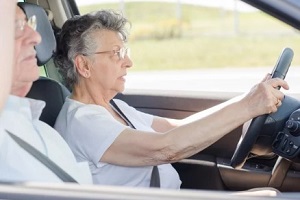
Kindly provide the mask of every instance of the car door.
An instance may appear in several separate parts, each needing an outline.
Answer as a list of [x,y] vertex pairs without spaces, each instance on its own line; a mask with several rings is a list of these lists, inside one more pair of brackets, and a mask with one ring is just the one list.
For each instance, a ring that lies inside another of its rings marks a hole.
[[[243,127],[241,125],[219,140],[204,150],[189,158],[173,164],[179,174],[182,181],[182,188],[195,189],[230,190],[244,190],[257,187],[262,187],[271,186],[272,174],[273,169],[279,157],[274,154],[261,157],[252,158],[247,161],[242,169],[235,169],[230,166],[230,160],[234,152],[241,135]],[[235,90],[226,85],[220,84],[218,90],[213,90],[207,89],[208,83],[200,80],[197,84],[202,84],[204,88],[199,88],[195,89],[194,84],[186,85],[187,90],[179,89],[177,83],[171,83],[173,89],[165,88],[159,84],[154,88],[143,88],[139,86],[146,80],[150,80],[150,84],[157,82],[157,74],[149,77],[151,73],[146,73],[139,79],[140,83],[134,82],[135,87],[127,88],[123,94],[119,94],[117,98],[122,99],[130,105],[141,111],[158,116],[180,119],[201,111],[205,110],[243,93],[239,90]],[[291,9],[291,1],[260,1],[245,1],[274,16],[297,28],[300,21],[297,15],[287,15]],[[286,176],[281,180],[279,188],[283,191],[300,191],[300,184],[296,184],[300,180],[298,164],[292,164],[288,171]],[[69,1],[64,8],[66,13],[63,14],[69,17],[79,12],[76,6],[76,1]],[[260,75],[255,68],[255,81],[250,83],[252,85],[257,82],[268,72],[272,72],[272,66],[263,69]],[[52,63],[47,66],[48,74],[52,78],[60,80],[56,73]],[[241,85],[248,81],[239,80],[232,85]],[[249,74],[250,72],[246,70],[242,74]],[[213,80],[218,83],[218,77]],[[179,84],[181,86],[185,84],[184,81]],[[222,71],[220,77],[225,76]],[[274,57],[274,64],[277,58],[277,57]],[[231,78],[226,79],[232,82]],[[246,83],[249,90],[249,83]],[[188,77],[185,81],[188,82]]]
[[[234,189],[245,189],[243,188],[233,188],[234,185],[228,186],[223,181],[224,176],[227,176],[227,172],[222,176],[222,168],[219,164],[229,167],[229,162],[241,134],[242,127],[240,126],[229,134],[214,144],[190,158],[182,160],[181,162],[175,163],[173,165],[179,173],[182,181],[182,188],[205,189],[215,189],[219,190]],[[164,117],[181,119],[195,113],[206,109],[223,102],[236,95],[234,94],[215,93],[212,95],[205,92],[191,92],[188,94],[183,94],[179,92],[165,91],[160,94],[155,93],[137,94],[129,91],[124,94],[118,96],[118,97],[137,109],[147,113]],[[260,185],[259,181],[257,181],[256,185]]]
[[[286,176],[275,185],[272,181],[277,180],[274,174],[274,168],[276,163],[280,158],[274,154],[250,159],[247,161],[242,169],[235,169],[230,166],[230,161],[242,133],[242,125],[206,149],[191,157],[174,164],[173,165],[179,173],[182,181],[182,188],[223,190],[244,190],[259,187],[266,187],[270,186],[277,187],[283,191],[299,191],[300,187],[296,184],[299,180],[299,168],[298,164],[292,164],[289,169]],[[228,100],[240,94],[232,92],[230,87],[227,91],[220,92],[202,91],[178,91],[174,90],[144,91],[127,90],[124,94],[117,96],[139,110],[148,113],[159,116],[180,119]],[[299,28],[299,14],[293,15],[290,10],[297,11],[292,3],[297,1],[245,1],[291,25],[296,28]],[[273,67],[270,67],[270,73]],[[152,80],[155,81],[154,75]]]

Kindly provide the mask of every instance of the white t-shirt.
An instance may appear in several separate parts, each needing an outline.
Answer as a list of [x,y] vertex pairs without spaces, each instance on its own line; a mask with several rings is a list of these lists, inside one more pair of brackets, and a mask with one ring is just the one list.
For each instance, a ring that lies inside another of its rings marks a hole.
[[[88,161],[92,174],[93,180],[95,184],[110,185],[117,185],[139,187],[149,187],[151,178],[152,166],[142,167],[131,167],[119,166],[101,162],[99,162],[105,152],[124,129],[128,127],[114,119],[110,113],[102,106],[91,104],[84,104],[74,100],[67,98],[63,107],[56,121],[55,128],[65,139],[71,148],[75,156],[78,161]],[[151,125],[153,120],[153,116],[138,111],[121,100],[115,100],[115,102],[137,130],[140,130],[153,132]],[[168,188],[179,189],[181,184],[178,174],[171,164],[158,165],[160,177],[161,188]]]
[[92,179],[87,162],[77,163],[77,162],[72,152],[62,137],[51,127],[39,120],[42,110],[46,106],[44,102],[27,98],[23,98],[11,95],[8,100],[1,114],[0,119],[0,181],[19,182],[27,181],[50,182],[62,182],[54,173],[15,142],[4,130],[4,129],[16,135],[33,146],[63,169],[77,181],[82,184],[92,184]]

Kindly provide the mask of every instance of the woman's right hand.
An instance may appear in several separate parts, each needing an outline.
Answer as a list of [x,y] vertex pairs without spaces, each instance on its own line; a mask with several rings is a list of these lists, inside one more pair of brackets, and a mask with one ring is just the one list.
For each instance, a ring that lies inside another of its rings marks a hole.
[[274,112],[276,112],[279,106],[281,106],[281,103],[284,97],[283,93],[276,88],[281,87],[287,90],[289,89],[287,82],[281,79],[277,78],[269,79],[265,78],[262,82],[254,86],[246,96],[241,100],[245,102],[245,109],[248,109],[250,116],[255,117],[260,115],[267,114]]

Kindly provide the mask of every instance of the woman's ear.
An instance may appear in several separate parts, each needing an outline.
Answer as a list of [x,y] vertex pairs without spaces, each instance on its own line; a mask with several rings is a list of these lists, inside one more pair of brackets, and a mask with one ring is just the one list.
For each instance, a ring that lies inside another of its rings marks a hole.
[[85,56],[81,55],[77,55],[74,60],[74,63],[77,71],[82,77],[89,78],[90,76],[90,70],[89,61]]

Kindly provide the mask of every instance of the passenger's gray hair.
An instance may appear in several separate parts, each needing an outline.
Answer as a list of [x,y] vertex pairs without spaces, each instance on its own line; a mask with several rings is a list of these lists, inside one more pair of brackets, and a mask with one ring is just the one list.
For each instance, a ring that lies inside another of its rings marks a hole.
[[109,30],[119,32],[122,36],[125,43],[128,36],[127,27],[126,25],[130,22],[120,13],[115,11],[109,10],[102,10],[95,12],[91,13],[81,16],[76,16],[72,18],[67,20],[64,24],[57,38],[57,49],[54,58],[55,65],[57,66],[65,84],[71,91],[76,83],[77,84],[79,80],[79,77],[75,67],[74,60],[77,55],[90,55],[94,53],[97,47],[97,46],[92,35],[95,31],[104,30]]

